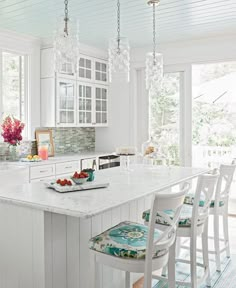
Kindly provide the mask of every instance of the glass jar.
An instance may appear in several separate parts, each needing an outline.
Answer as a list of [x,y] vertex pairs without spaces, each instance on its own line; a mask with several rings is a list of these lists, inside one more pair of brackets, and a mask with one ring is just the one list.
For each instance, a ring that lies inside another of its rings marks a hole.
[[153,141],[153,137],[150,137],[150,139],[142,144],[142,153],[143,157],[153,158],[153,157],[158,151],[158,147],[154,140]]
[[43,160],[47,160],[48,158],[48,146],[46,145],[40,145],[38,148],[38,156]]

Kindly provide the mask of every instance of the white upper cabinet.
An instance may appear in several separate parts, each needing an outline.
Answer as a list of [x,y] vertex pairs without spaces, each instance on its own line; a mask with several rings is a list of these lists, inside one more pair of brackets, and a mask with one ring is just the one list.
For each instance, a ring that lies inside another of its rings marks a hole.
[[76,126],[76,81],[74,80],[59,77],[57,80],[57,100],[56,98],[57,107],[56,112],[57,110],[57,126],[61,126],[65,127],[67,126],[71,127],[72,126]]
[[96,117],[95,122],[97,125],[98,126],[103,126],[107,125],[108,111],[107,106],[108,108],[108,90],[106,86],[100,85],[96,85],[95,88],[95,115]]
[[83,56],[81,56],[79,62],[78,72],[77,75],[77,79],[84,81],[88,81],[92,82],[93,81],[93,77],[94,65],[92,58],[87,57]]
[[108,82],[108,74],[107,69],[108,71],[107,62],[100,60],[95,60],[95,81],[96,83],[105,84]]
[[103,127],[108,125],[107,121],[108,117],[108,66],[107,61],[100,59],[84,55],[80,55],[78,70],[76,74],[71,70],[71,66],[67,63],[63,66],[63,71],[60,73],[54,73],[54,65],[53,48],[48,49],[43,49],[41,52],[41,127]]
[[78,96],[77,99],[78,103],[77,107],[78,107],[77,113],[78,121],[78,126],[88,126],[93,125],[95,124],[93,114],[94,116],[93,107],[93,93],[94,88],[91,84],[84,82],[78,82],[77,85]]

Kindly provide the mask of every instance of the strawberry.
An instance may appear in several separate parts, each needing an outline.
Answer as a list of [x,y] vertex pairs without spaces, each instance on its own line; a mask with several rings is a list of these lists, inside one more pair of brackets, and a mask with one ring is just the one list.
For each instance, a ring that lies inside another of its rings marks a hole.
[[63,180],[64,181],[61,181],[60,185],[63,186],[67,185],[65,184],[67,183]]
[[59,179],[57,179],[56,183],[59,184],[61,183],[61,180]]

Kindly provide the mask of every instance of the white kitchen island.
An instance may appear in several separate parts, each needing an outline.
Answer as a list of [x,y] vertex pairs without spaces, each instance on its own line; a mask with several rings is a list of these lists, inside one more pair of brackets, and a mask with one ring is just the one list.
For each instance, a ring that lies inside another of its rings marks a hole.
[[[142,223],[142,214],[143,210],[150,208],[150,204],[152,193],[193,178],[206,172],[206,169],[175,167],[148,166],[136,165],[131,172],[123,171],[121,167],[97,171],[96,176],[97,181],[109,182],[110,186],[106,188],[61,194],[47,188],[41,183],[34,183],[21,186],[0,186],[0,288],[89,288],[89,273],[88,240],[93,236],[124,220],[129,220]],[[119,288],[124,287],[124,277],[122,272],[113,270],[107,267],[101,267],[100,288]]]

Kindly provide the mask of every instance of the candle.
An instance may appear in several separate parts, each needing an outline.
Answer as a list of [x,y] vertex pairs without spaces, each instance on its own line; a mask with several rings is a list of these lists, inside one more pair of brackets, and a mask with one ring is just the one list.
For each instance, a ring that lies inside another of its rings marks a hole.
[[39,146],[38,150],[38,154],[41,159],[43,160],[47,160],[48,158],[48,147],[44,145],[45,146]]

